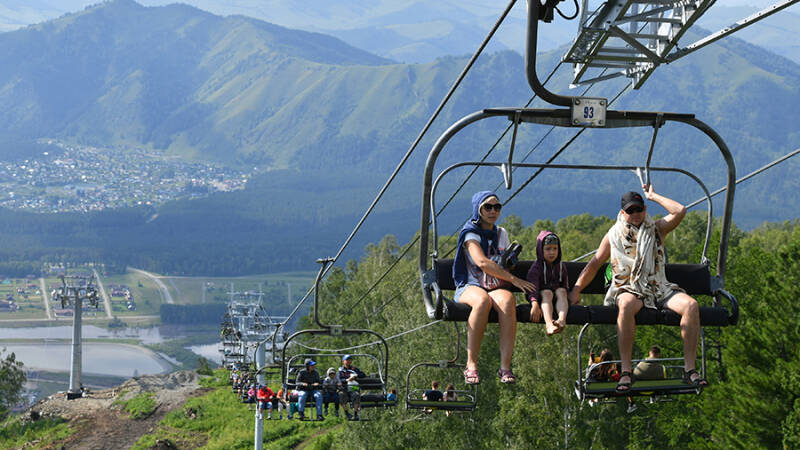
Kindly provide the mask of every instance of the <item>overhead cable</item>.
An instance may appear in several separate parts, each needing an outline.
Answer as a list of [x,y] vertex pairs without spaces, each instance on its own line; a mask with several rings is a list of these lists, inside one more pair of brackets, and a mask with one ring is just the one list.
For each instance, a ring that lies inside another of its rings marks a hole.
[[[510,0],[507,6],[503,12],[453,84],[415,140],[359,221],[333,258],[334,264],[348,246],[367,218],[371,213],[388,188],[434,122],[452,96],[456,89],[460,84],[495,33],[505,19],[516,2],[516,0]],[[287,322],[293,316],[302,304],[306,300],[313,290],[312,286],[292,313],[287,318]],[[324,277],[333,265],[332,263],[322,275]]]

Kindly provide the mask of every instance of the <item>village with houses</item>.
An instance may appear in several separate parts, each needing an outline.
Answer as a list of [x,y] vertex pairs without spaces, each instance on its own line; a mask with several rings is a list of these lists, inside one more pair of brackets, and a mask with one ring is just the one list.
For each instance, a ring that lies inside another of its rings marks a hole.
[[83,212],[134,206],[156,206],[175,199],[204,197],[212,193],[243,189],[257,169],[248,172],[204,162],[189,162],[136,148],[112,149],[68,144],[49,139],[41,142],[42,148],[52,149],[29,158],[17,161],[0,161],[0,185],[3,193],[0,197],[0,207],[40,213]]

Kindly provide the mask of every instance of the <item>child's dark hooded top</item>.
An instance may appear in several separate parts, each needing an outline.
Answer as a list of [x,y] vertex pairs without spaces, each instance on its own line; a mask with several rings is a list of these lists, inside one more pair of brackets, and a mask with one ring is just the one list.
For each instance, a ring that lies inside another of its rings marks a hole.
[[552,231],[542,230],[537,238],[536,254],[537,258],[527,273],[526,279],[535,285],[535,289],[526,296],[530,302],[539,301],[539,291],[546,289],[554,291],[560,287],[568,289],[568,274],[565,265],[561,262],[562,256],[562,252],[560,244],[560,240],[558,240],[558,254],[552,265],[545,261],[543,254],[544,241],[547,236],[551,235],[558,239],[556,235]]

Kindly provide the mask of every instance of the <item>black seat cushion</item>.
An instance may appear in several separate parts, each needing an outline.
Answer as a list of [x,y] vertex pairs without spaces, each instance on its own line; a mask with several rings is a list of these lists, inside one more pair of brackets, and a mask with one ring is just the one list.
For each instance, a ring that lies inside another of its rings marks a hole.
[[[701,264],[668,264],[665,270],[667,279],[679,285],[690,295],[711,295],[711,278],[708,266]],[[583,324],[587,323],[604,324],[616,324],[618,311],[616,306],[588,305],[570,305],[567,318],[567,324]],[[636,324],[644,324],[680,325],[680,316],[672,311],[643,308],[636,316]],[[701,326],[729,326],[729,311],[721,307],[700,307]],[[455,286],[451,275],[453,259],[440,259],[435,261],[438,285],[443,290],[454,290]],[[468,305],[445,300],[445,308],[444,319],[448,321],[466,321],[472,309]],[[582,294],[605,294],[606,290],[601,274],[605,272],[607,264],[603,264],[595,277],[583,290]],[[582,262],[565,262],[567,268],[571,288],[586,264]],[[525,303],[517,305],[517,322],[530,322],[530,305]],[[521,278],[525,277],[533,261],[520,261],[512,273]],[[497,323],[497,314],[493,309],[489,315],[489,322]],[[511,286],[510,291],[521,292],[518,288]],[[538,323],[544,323],[543,318]]]

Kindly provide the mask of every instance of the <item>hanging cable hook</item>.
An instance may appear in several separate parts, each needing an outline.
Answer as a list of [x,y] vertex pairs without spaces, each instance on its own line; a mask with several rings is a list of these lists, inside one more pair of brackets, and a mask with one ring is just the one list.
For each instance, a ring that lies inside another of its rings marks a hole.
[[[645,168],[645,176],[643,184],[648,190],[651,182],[650,175],[650,166],[655,143],[657,138],[658,132],[660,128],[665,122],[663,115],[663,113],[659,112],[653,125],[653,133],[646,163]],[[639,176],[641,181],[641,173]]]
[[513,122],[513,128],[512,139],[509,151],[507,163],[501,164],[500,169],[503,174],[506,189],[510,190],[512,186],[512,178],[513,158],[518,128],[518,126],[521,122],[521,110],[517,110],[514,115]]

